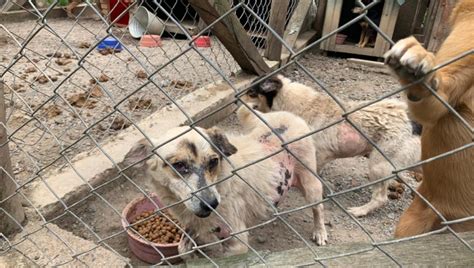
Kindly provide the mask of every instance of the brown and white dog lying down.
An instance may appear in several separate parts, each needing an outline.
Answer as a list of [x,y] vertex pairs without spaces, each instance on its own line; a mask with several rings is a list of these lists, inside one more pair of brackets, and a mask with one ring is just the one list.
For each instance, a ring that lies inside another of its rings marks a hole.
[[[401,101],[388,99],[378,102],[350,115],[349,119],[365,133],[389,158],[398,168],[416,163],[420,158],[420,143],[418,129],[408,117],[406,104]],[[263,112],[276,111],[288,111],[301,117],[315,130],[325,126],[340,119],[343,112],[332,98],[302,84],[295,82],[281,75],[276,75],[265,80],[254,86],[241,99],[255,109]],[[327,163],[333,159],[360,156],[367,156],[369,161],[369,179],[373,181],[391,175],[393,168],[387,160],[354,128],[347,121],[313,134],[316,148],[318,171]],[[362,206],[349,208],[349,212],[356,216],[363,216],[378,208],[382,207],[387,200],[387,191],[389,180],[372,186],[372,197],[369,203]],[[345,105],[350,109],[362,104],[355,102],[349,102]]]
[[[408,105],[411,115],[424,126],[421,139],[422,151],[422,159],[428,159],[461,147],[473,142],[474,110],[474,55],[471,54],[436,71],[431,72],[436,65],[444,63],[463,53],[474,49],[474,0],[461,0],[451,14],[451,32],[440,48],[436,55],[425,50],[414,37],[407,38],[400,41],[386,54],[386,62],[399,79],[403,86],[422,79],[436,91],[438,95],[465,119],[471,128],[467,127],[421,84],[417,84],[407,89]],[[474,147],[471,147],[448,156],[427,163],[422,166],[424,178],[417,191],[428,200],[448,221],[474,216]],[[413,202],[401,217],[395,233],[395,237],[405,237],[420,234],[441,228],[441,218],[420,198],[416,195]],[[474,231],[474,219],[463,223],[449,225],[456,231]]]
[[[155,155],[143,163],[151,180],[155,191],[165,205],[170,205],[180,201],[185,201],[171,208],[172,212],[185,227],[196,243],[200,245],[218,241],[229,236],[231,230],[235,232],[242,231],[270,218],[275,211],[272,207],[278,204],[291,186],[295,186],[301,190],[308,204],[322,201],[322,184],[302,163],[308,166],[315,172],[316,164],[314,144],[310,137],[289,144],[288,148],[301,162],[285,151],[237,171],[238,176],[234,175],[230,178],[233,168],[218,151],[195,130],[190,130],[190,127],[178,127],[167,132],[159,140],[153,141],[154,145],[159,145],[188,130],[189,132],[155,150],[166,162]],[[243,127],[252,131],[245,134],[225,134],[217,128],[206,129],[198,128],[228,159],[237,168],[251,163],[281,149],[281,142],[266,125],[243,105],[238,111],[238,116]],[[302,136],[310,131],[304,120],[287,112],[260,114],[275,130],[286,141]],[[246,245],[234,237],[209,248],[205,253],[215,256],[224,256],[245,253],[248,249]],[[314,222],[312,238],[318,245],[326,245],[327,235],[324,223],[323,205],[319,204],[312,207]],[[143,159],[151,153],[151,146],[142,141],[131,149],[123,161],[128,165]],[[188,238],[183,238],[179,247],[180,253],[189,251],[193,245]],[[236,235],[243,241],[248,242],[248,231]],[[229,227],[216,213],[222,216],[230,225]]]

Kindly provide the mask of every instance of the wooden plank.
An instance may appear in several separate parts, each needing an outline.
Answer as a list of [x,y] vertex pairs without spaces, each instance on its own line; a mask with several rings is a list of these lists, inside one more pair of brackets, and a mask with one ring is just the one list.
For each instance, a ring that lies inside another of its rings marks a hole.
[[[7,235],[11,234],[15,231],[21,228],[9,216],[13,217],[17,222],[22,223],[25,218],[24,211],[18,194],[12,197],[9,197],[16,192],[16,184],[12,179],[14,175],[12,169],[7,136],[6,125],[6,110],[4,98],[4,86],[3,81],[0,81],[0,208],[8,212],[11,216],[0,210],[0,233]],[[1,201],[6,199],[6,201]]]
[[348,58],[347,61],[359,64],[365,65],[365,66],[381,68],[386,69],[386,67],[383,62],[379,62],[375,61],[366,60],[354,58]]
[[317,33],[316,38],[320,38],[322,35],[325,17],[326,8],[327,4],[327,0],[320,0],[317,8],[317,12],[316,17],[313,23],[313,29],[315,29]]
[[[312,29],[301,34],[300,35],[297,39],[295,43],[294,48],[295,52],[297,52],[301,49],[305,47],[309,44],[312,39],[313,41],[317,33],[317,32],[313,30]],[[283,54],[282,52],[281,61],[281,65],[285,64],[290,60],[289,56],[290,56],[288,51],[286,50]]]
[[439,49],[442,43],[449,33],[450,29],[449,23],[447,23],[454,7],[458,0],[439,0],[439,6],[433,24],[433,26],[429,41],[428,42],[428,50],[435,52]]
[[[327,4],[325,17],[323,29],[323,37],[338,28],[342,5],[343,4],[342,0],[335,0],[333,1],[328,1]],[[336,35],[334,34],[322,42],[321,43],[320,48],[323,50],[334,51],[336,44],[335,45]]]
[[[384,32],[388,37],[392,37],[396,22],[398,16],[399,6],[395,1],[385,1],[381,19],[379,26],[380,30]],[[390,44],[379,34],[377,34],[376,40],[373,52],[371,56],[378,57],[382,57],[385,52],[389,50]]]
[[[285,28],[285,21],[289,3],[290,0],[272,0],[271,7],[269,25],[275,32],[277,34],[281,37],[283,36]],[[265,57],[271,60],[280,60],[281,56],[282,48],[282,44],[275,36],[271,31],[267,30],[267,43],[265,53]]]
[[[260,75],[267,73],[270,69],[251,40],[234,12],[233,12],[218,22],[212,27],[212,31],[229,52],[244,71]],[[189,0],[189,2],[199,15],[202,20],[209,25],[220,18],[224,13],[230,10],[231,6],[228,0],[214,0],[212,5],[208,0]]]
[[[284,39],[288,46],[293,48],[300,32],[304,22],[307,14],[313,0],[300,0],[297,4],[294,11],[290,18],[285,31],[284,35]],[[283,48],[284,54],[288,49]]]

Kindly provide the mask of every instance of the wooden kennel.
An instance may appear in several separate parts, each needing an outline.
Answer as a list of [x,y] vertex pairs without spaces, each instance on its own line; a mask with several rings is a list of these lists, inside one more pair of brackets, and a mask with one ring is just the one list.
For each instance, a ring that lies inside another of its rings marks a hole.
[[[382,57],[385,52],[389,49],[389,43],[379,34],[376,35],[374,46],[360,48],[356,46],[357,41],[352,40],[344,43],[345,44],[336,44],[336,36],[335,34],[330,37],[321,43],[320,48],[325,51],[329,51],[362,55],[377,57]],[[341,18],[342,14],[347,15],[349,8],[349,12],[355,1],[353,0],[332,0],[327,2],[325,17],[322,35],[327,35],[335,30],[351,19],[352,18],[345,16]],[[385,0],[382,4],[384,5],[380,20],[379,27],[381,31],[391,38],[393,34],[399,11],[399,4],[394,0]],[[356,23],[344,31],[353,33],[358,31],[359,24],[357,21]],[[355,13],[352,17],[356,17]]]

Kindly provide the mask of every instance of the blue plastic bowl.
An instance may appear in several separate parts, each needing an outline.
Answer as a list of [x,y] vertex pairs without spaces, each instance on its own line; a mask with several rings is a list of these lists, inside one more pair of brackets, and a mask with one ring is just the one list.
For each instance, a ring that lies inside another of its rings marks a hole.
[[115,50],[116,51],[120,51],[123,49],[122,46],[118,40],[112,37],[108,37],[102,41],[97,47],[98,50],[108,49],[110,48]]

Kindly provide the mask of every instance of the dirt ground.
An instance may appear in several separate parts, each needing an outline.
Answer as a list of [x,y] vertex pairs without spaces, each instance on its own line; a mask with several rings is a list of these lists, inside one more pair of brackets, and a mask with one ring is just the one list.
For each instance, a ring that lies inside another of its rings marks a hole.
[[[6,96],[9,106],[7,112],[9,130],[16,130],[11,144],[14,169],[19,184],[25,183],[39,170],[45,171],[64,165],[65,157],[57,159],[60,151],[68,158],[91,148],[134,122],[171,103],[169,97],[175,100],[218,78],[217,72],[192,49],[172,63],[153,73],[170,59],[178,55],[187,45],[187,41],[170,38],[163,40],[163,47],[156,49],[141,48],[123,29],[113,29],[114,34],[119,37],[126,48],[122,52],[103,55],[90,46],[105,36],[104,26],[94,20],[81,19],[78,23],[62,19],[48,19],[48,26],[35,35],[31,33],[41,25],[33,23],[8,23],[4,25],[20,43],[31,38],[23,52],[23,57],[15,57],[21,49],[10,35],[3,44],[0,59],[0,73],[10,68],[4,77]],[[120,213],[127,203],[142,193],[134,184],[142,185],[149,192],[142,176],[136,175],[132,182],[124,178],[97,190],[52,223],[90,241],[106,243],[122,255],[131,258],[133,264],[144,265],[129,250],[120,222]],[[343,100],[371,101],[398,88],[398,83],[384,70],[351,63],[342,58],[326,57],[313,53],[301,57],[300,62],[337,96]],[[386,206],[363,218],[358,219],[364,230],[331,201],[325,203],[326,224],[329,234],[329,245],[362,241],[370,241],[369,234],[375,241],[390,239],[395,225],[401,213],[411,201],[410,192],[405,192],[399,200],[390,201]],[[367,182],[367,162],[363,157],[335,160],[319,172],[335,192],[357,186]],[[259,229],[251,230],[251,246],[258,250],[278,251],[305,246],[304,242],[282,222],[278,220]],[[214,38],[212,48],[198,50],[229,76],[238,69],[236,64]],[[312,224],[310,210],[303,210],[282,217],[303,237],[309,241]],[[365,188],[335,198],[344,208],[369,202],[371,191]],[[291,78],[321,90],[301,69],[290,67],[283,72]],[[302,206],[305,202],[300,193],[292,190],[279,208],[283,210]],[[224,129],[238,132],[238,126],[233,115],[218,124]],[[29,221],[40,221],[29,207]],[[157,90],[157,86],[161,87],[164,92]]]
[[[129,126],[133,123],[202,86],[220,79],[218,73],[209,64],[214,63],[227,77],[237,70],[237,65],[216,39],[212,39],[212,47],[186,51],[189,41],[174,36],[164,37],[160,48],[147,48],[139,46],[139,40],[132,39],[125,28],[112,28],[113,35],[118,38],[123,46],[123,51],[103,55],[94,47],[101,39],[106,37],[105,25],[98,20],[81,18],[77,21],[62,19],[47,19],[47,28],[34,22],[28,23],[23,22],[3,24],[8,32],[0,27],[0,48],[0,73],[8,70],[3,77],[7,102],[7,121],[9,132],[13,133],[11,147],[15,174],[20,184],[27,182],[39,170],[48,171],[64,165],[65,159],[98,145],[106,138]],[[27,43],[22,51],[19,43]],[[57,157],[63,151],[64,157]],[[200,52],[210,63],[202,58]]]
[[[59,226],[68,230],[81,237],[94,241],[99,239],[90,231],[92,230],[119,253],[132,259],[133,264],[145,264],[133,256],[127,246],[127,241],[120,224],[120,212],[130,200],[142,194],[128,179],[123,178],[96,192],[102,197],[92,194],[80,204],[71,210],[76,215],[80,217],[81,221],[70,214],[66,214],[55,221]],[[397,88],[397,83],[383,70],[350,63],[346,59],[331,57],[325,57],[318,54],[308,54],[301,59],[301,63],[306,67],[334,93],[343,100],[353,100],[368,101]],[[326,225],[329,235],[329,245],[366,241],[371,241],[369,235],[376,241],[386,240],[391,238],[397,221],[402,211],[407,207],[411,200],[411,195],[407,190],[400,199],[391,201],[384,207],[365,217],[357,219],[366,230],[361,229],[344,211],[331,201],[325,203]],[[351,188],[368,182],[367,175],[367,160],[361,156],[356,158],[340,159],[329,163],[320,173],[335,192]],[[281,221],[278,220],[261,228],[251,231],[251,246],[258,250],[278,251],[305,246],[303,241]],[[298,233],[312,244],[310,240],[312,222],[311,211],[307,209],[283,216],[286,221],[295,228]],[[371,193],[369,189],[366,188],[345,194],[335,199],[345,208],[357,205],[361,205],[369,201]],[[282,211],[304,205],[305,201],[300,193],[295,190],[291,190],[288,196],[279,207]],[[313,86],[319,90],[301,70],[295,69],[286,69],[285,74],[291,78]],[[238,131],[239,127],[234,116],[232,115],[217,125],[228,131]],[[134,182],[139,185],[145,185],[143,178],[139,175],[134,177]],[[409,181],[416,185],[413,179]]]

